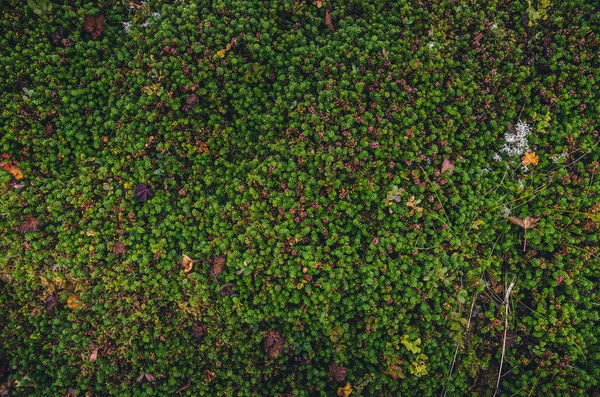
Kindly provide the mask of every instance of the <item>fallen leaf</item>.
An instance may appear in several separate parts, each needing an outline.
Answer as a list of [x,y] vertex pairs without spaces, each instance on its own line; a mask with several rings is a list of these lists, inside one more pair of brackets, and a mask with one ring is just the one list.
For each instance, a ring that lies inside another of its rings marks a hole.
[[285,341],[280,335],[277,331],[270,331],[265,334],[264,339],[264,348],[270,358],[275,358],[281,354],[284,350],[285,345]]
[[475,230],[479,230],[479,226],[481,226],[485,224],[486,223],[482,220],[479,219],[472,222],[472,228]]
[[127,250],[126,249],[125,245],[121,242],[116,242],[112,247],[112,252],[116,255],[120,255],[125,254]]
[[22,233],[32,232],[36,232],[40,230],[39,229],[41,222],[39,222],[36,218],[31,215],[25,215],[25,220],[21,223],[19,227],[19,231]]
[[93,363],[97,359],[99,348],[95,348],[92,352],[89,359],[90,363]]
[[351,384],[349,381],[344,387],[339,387],[337,391],[337,395],[341,397],[347,397],[352,393],[352,389]]
[[535,218],[531,217],[527,217],[523,219],[518,218],[513,216],[508,217],[508,218],[512,223],[517,225],[521,227],[525,230],[528,230],[533,228],[537,226],[537,222],[542,218],[539,217]]
[[215,276],[221,274],[223,270],[226,263],[226,258],[221,256],[220,256],[213,258],[212,265],[213,265],[211,269],[210,274],[211,276]]
[[183,258],[181,264],[181,265],[183,269],[186,273],[192,270],[194,261],[188,256],[184,254],[182,254]]
[[316,4],[317,8],[321,8],[322,6],[322,2],[321,0],[317,0]]
[[152,189],[148,187],[144,184],[138,184],[135,188],[134,196],[138,201],[142,203],[150,199],[154,196],[154,193]]
[[155,382],[155,378],[152,374],[146,373],[145,372],[145,377],[148,382]]
[[67,299],[67,306],[71,309],[76,309],[79,307],[79,303],[80,303],[77,296],[73,295]]
[[91,34],[94,38],[98,38],[102,33],[104,29],[103,23],[105,18],[104,15],[99,15],[95,16],[89,15],[85,15],[83,27],[86,32]]
[[215,58],[224,58],[226,54],[226,52],[230,50],[231,48],[231,43],[227,44],[226,48],[218,51],[217,52],[215,56]]
[[346,368],[342,366],[338,366],[335,362],[329,366],[329,370],[330,378],[338,382],[342,382],[346,378],[347,372]]
[[58,301],[55,295],[51,294],[46,299],[45,303],[45,307],[46,313],[51,313],[54,309],[58,303]]
[[523,156],[522,160],[522,164],[525,166],[532,165],[537,165],[539,161],[539,157],[534,153],[532,152],[528,152]]
[[212,382],[215,378],[216,377],[215,372],[214,372],[207,369],[203,372],[205,373],[204,381],[208,383]]
[[441,173],[445,172],[447,169],[449,172],[449,174],[452,174],[455,168],[455,167],[450,161],[448,158],[445,158],[442,164],[441,169]]
[[67,391],[67,393],[65,397],[77,397],[76,389],[69,387]]
[[325,18],[325,24],[332,32],[335,31],[335,28],[332,22],[331,15],[332,8],[331,7],[327,7],[326,9]]
[[188,378],[187,383],[184,383],[186,384],[180,386],[176,391],[178,393],[187,389],[190,387],[191,387],[191,382]]
[[21,171],[18,167],[13,165],[14,166],[10,166],[7,168],[7,172],[13,176],[16,180],[19,180],[23,178],[23,175]]

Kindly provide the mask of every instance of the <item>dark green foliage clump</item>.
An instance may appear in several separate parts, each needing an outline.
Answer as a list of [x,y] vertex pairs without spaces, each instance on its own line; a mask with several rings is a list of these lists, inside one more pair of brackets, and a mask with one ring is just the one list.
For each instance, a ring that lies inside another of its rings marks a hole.
[[[600,391],[599,293],[600,151],[598,92],[599,83],[600,15],[593,2],[574,0],[560,2],[382,1],[271,1],[8,1],[0,9],[0,292],[0,389],[18,396],[200,396],[332,396],[349,383],[354,396],[493,395],[505,346],[499,395],[588,396]],[[513,138],[510,149],[534,152],[540,162],[523,167],[520,155],[502,149]],[[534,227],[526,229],[508,219],[540,218]],[[514,279],[507,318],[505,291]],[[525,137],[515,138],[525,122],[531,129]],[[182,254],[195,259],[182,269]]]

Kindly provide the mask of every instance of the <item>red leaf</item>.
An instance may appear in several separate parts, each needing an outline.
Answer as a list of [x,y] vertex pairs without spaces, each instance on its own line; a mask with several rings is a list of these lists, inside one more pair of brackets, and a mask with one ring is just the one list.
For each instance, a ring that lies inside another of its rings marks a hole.
[[448,170],[450,174],[452,174],[454,170],[455,166],[452,164],[448,158],[445,158],[442,165],[441,170],[442,173],[447,170]]

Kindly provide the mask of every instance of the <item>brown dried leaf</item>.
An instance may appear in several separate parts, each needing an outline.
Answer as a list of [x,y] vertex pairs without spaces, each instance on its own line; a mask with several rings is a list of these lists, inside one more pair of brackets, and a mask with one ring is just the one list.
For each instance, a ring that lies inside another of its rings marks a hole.
[[51,313],[57,305],[58,304],[58,300],[55,295],[51,294],[46,299],[45,303],[45,307],[46,313]]
[[93,363],[97,359],[99,348],[94,348],[92,352],[89,359],[90,363]]
[[322,6],[322,0],[317,0],[316,3],[317,8],[321,8]]
[[85,15],[83,27],[86,32],[91,34],[94,38],[98,38],[102,33],[104,29],[103,23],[104,21],[104,15],[99,15],[95,16],[89,15]]
[[147,381],[150,382],[155,382],[156,379],[155,378],[152,374],[146,373],[144,375]]
[[31,215],[26,215],[24,220],[19,227],[19,231],[22,233],[32,232],[36,232],[39,231],[39,228],[41,224],[38,220]]
[[267,354],[271,358],[275,358],[280,355],[283,351],[285,346],[285,340],[281,337],[279,333],[275,331],[270,331],[265,334],[264,339],[264,348]]
[[338,382],[341,382],[345,380],[347,373],[347,372],[346,368],[342,366],[338,366],[335,362],[329,366],[329,370],[330,378]]
[[495,276],[488,271],[490,270],[486,270],[486,274],[489,280],[491,285],[494,292],[498,294],[502,292],[504,287],[502,283],[498,283],[498,282]]
[[332,22],[331,15],[332,8],[331,7],[327,7],[326,9],[325,18],[325,24],[332,32],[335,31],[335,28]]
[[224,297],[229,296],[233,294],[233,284],[229,283],[221,286],[220,293],[221,296]]
[[139,384],[143,382],[144,378],[145,373],[144,375],[144,373],[142,374],[138,377],[136,378],[136,382]]
[[518,218],[513,216],[508,217],[508,218],[512,223],[517,225],[521,227],[525,230],[528,230],[533,228],[537,226],[537,222],[542,218],[539,217],[535,218],[531,217],[527,217],[523,219]]
[[447,170],[449,171],[449,174],[452,174],[455,168],[455,167],[450,161],[448,158],[445,158],[442,165],[441,169],[441,173],[442,173]]
[[207,369],[203,372],[205,373],[204,381],[208,383],[212,382],[215,378],[216,377],[215,372],[214,372]]
[[180,386],[176,391],[178,393],[187,389],[190,387],[191,387],[191,382],[188,378],[187,383],[184,383],[186,384]]
[[208,334],[207,325],[203,323],[194,323],[191,328],[191,336],[196,340],[201,343],[203,342],[207,334]]
[[77,397],[76,389],[69,387],[65,396],[66,397]]
[[215,257],[212,263],[212,267],[210,273],[211,276],[215,276],[221,274],[223,270],[226,263],[226,258],[221,256]]
[[121,255],[125,254],[127,250],[126,249],[125,245],[121,242],[118,242],[114,244],[111,249],[114,254],[117,255]]

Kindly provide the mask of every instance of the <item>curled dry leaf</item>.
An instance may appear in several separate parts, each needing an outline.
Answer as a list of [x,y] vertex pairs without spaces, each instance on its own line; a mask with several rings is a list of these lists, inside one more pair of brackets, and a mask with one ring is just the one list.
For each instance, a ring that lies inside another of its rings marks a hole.
[[69,387],[67,391],[67,393],[65,397],[77,397],[76,389]]
[[335,31],[335,28],[332,22],[331,15],[332,8],[327,6],[325,16],[325,20],[324,22],[325,24],[332,32]]
[[89,15],[85,15],[83,27],[86,32],[91,34],[94,38],[98,38],[102,33],[104,29],[103,23],[105,18],[104,15],[99,15],[95,16]]
[[194,261],[188,256],[184,254],[182,254],[182,260],[181,265],[183,269],[186,273],[192,270]]
[[322,6],[322,2],[321,0],[317,0],[316,3],[317,8],[321,8]]
[[148,382],[155,382],[155,378],[152,374],[146,373],[145,372],[145,377]]

